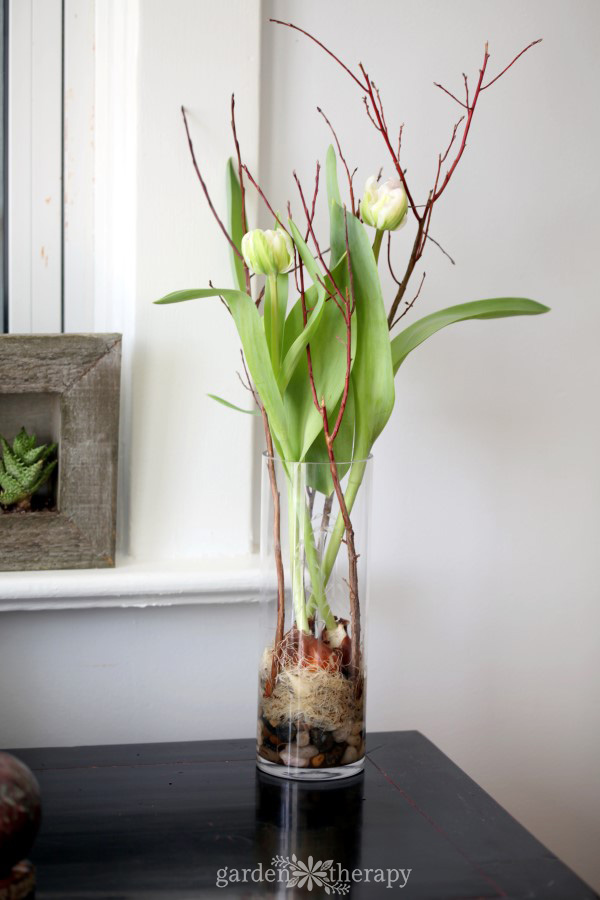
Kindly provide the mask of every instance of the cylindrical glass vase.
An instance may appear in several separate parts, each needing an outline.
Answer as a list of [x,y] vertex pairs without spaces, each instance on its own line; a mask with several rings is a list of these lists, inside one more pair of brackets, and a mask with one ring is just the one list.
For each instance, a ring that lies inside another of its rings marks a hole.
[[363,770],[365,747],[365,640],[367,597],[367,570],[372,461],[287,463],[264,455],[262,479],[261,548],[262,577],[257,748],[257,766],[274,776],[303,780],[331,780],[349,777]]

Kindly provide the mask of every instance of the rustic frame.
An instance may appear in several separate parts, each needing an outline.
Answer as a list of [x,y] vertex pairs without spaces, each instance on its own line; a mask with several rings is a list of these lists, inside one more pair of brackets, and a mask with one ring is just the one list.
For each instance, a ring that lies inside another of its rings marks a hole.
[[62,334],[58,335],[0,335],[0,394],[52,393],[60,396],[60,422],[57,510],[16,514],[0,514],[0,571],[99,568],[113,567],[115,563],[117,475],[121,354],[121,334]]

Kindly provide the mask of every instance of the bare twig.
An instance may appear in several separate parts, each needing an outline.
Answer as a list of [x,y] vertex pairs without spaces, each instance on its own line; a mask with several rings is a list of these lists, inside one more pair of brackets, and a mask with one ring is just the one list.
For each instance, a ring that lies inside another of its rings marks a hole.
[[[309,222],[304,240],[307,241],[312,223],[313,223],[316,209],[316,204],[319,187],[320,163],[317,159],[316,168],[315,185],[310,216],[310,222]],[[292,219],[291,210],[288,203],[289,218]]]
[[374,119],[369,107],[369,103],[366,95],[362,97],[366,111],[367,115],[374,126],[378,131],[382,130],[380,125]]
[[[294,170],[293,175],[296,182],[311,236],[319,259],[326,273],[330,280],[337,297],[332,294],[332,297],[342,312],[343,310],[343,305],[345,301],[344,296],[337,285],[330,270],[325,261],[315,233],[306,202],[301,184],[296,172]],[[326,289],[326,285],[321,281],[322,286]],[[338,296],[341,303],[337,300]]]
[[367,91],[376,120],[378,128],[382,135],[385,143],[391,156],[398,174],[405,190],[409,204],[416,218],[419,219],[420,217],[414,202],[403,170],[391,144],[389,134],[385,125],[384,120],[378,108],[373,87],[364,66],[360,62],[359,67],[367,83]]
[[349,186],[350,202],[353,216],[355,213],[355,206],[353,186],[353,176],[351,174],[345,158],[343,154],[339,140],[335,130],[327,116],[320,107],[317,107],[317,111],[321,114],[331,131],[337,146],[339,156],[344,166],[347,176]]
[[287,232],[287,229],[273,209],[262,189],[249,170],[247,164],[242,165],[243,170],[263,201],[267,208],[278,224],[283,230]]
[[468,105],[458,99],[455,95],[442,85],[436,82],[433,82],[434,85],[445,93],[450,97],[463,108],[468,109]]
[[[388,327],[391,329],[395,319],[397,310],[402,300],[408,284],[417,263],[422,253],[422,248],[423,236],[426,225],[426,221],[424,217],[419,219],[417,230],[408,264],[403,277],[391,306],[388,316]],[[429,205],[429,200],[426,206],[426,212]]]
[[466,101],[466,106],[468,109],[469,105],[469,92],[468,79],[467,75],[463,72],[463,77],[465,89]]
[[390,329],[394,327],[410,310],[413,307],[419,296],[427,273],[423,272],[422,278],[418,288],[417,292],[412,301],[405,301],[406,307],[399,316],[392,323]]
[[456,265],[454,258],[450,255],[440,243],[429,234],[427,234],[427,240],[431,241],[448,259],[452,265]]
[[447,172],[440,187],[434,189],[432,200],[432,205],[437,201],[444,191],[448,184],[459,162],[466,147],[466,143],[477,103],[482,87],[483,80],[489,59],[488,45],[486,41],[485,47],[483,63],[479,73],[479,77],[471,105],[468,109],[466,121],[463,132],[460,146],[455,158]]
[[384,108],[381,99],[379,90],[374,81],[371,81],[371,86],[375,92],[377,99],[383,127],[387,130],[387,123],[385,117]]
[[189,148],[191,155],[194,168],[211,211],[220,228],[235,254],[239,259],[243,260],[242,255],[231,238],[224,225],[217,213],[211,199],[197,162],[189,129],[185,108],[181,105],[181,111],[183,118]]
[[532,47],[540,43],[544,39],[538,39],[533,41],[515,56],[509,64],[497,75],[490,81],[486,84],[481,87],[481,90],[485,90],[493,84],[512,67],[517,60]]
[[402,140],[404,127],[404,123],[402,123],[399,127],[398,146],[397,157],[400,162],[401,149],[402,145]]
[[416,265],[422,254],[429,236],[433,207],[445,190],[464,153],[474,113],[481,92],[489,87],[505,74],[524,53],[540,41],[533,41],[518,54],[490,82],[483,83],[489,57],[487,42],[476,88],[471,96],[467,75],[463,73],[465,93],[465,102],[461,101],[456,95],[440,84],[434,83],[464,109],[466,118],[458,150],[445,175],[441,177],[441,169],[457,136],[458,123],[453,133],[449,146],[443,154],[439,154],[434,187],[429,193],[427,202],[423,205],[414,202],[407,183],[406,170],[400,165],[400,155],[402,135],[402,126],[400,129],[397,152],[392,148],[380,94],[363,65],[358,64],[363,82],[323,44],[307,32],[289,23],[278,22],[304,34],[338,62],[360,88],[363,94],[363,101],[370,121],[382,136],[396,170],[406,192],[410,207],[417,221],[417,231],[404,276],[400,282],[393,276],[399,287],[387,318],[390,328],[396,320],[396,314]]
[[388,232],[387,251],[387,258],[388,268],[392,278],[399,287],[401,283],[396,276],[393,269],[391,261],[391,231]]
[[441,157],[441,163],[445,162],[452,147],[454,143],[458,129],[460,125],[464,120],[465,116],[463,115],[456,123],[454,126],[451,138],[449,143],[444,153]]
[[272,23],[279,24],[297,31],[303,34],[315,43],[337,62],[358,85],[362,90],[366,90],[366,88],[348,66],[343,63],[337,56],[322,43],[307,31],[291,23],[271,18],[270,20]]
[[[227,303],[224,298],[220,293],[218,296],[220,301],[224,306],[230,315],[232,315],[231,311]],[[209,285],[213,290],[215,289],[212,280],[209,279]]]

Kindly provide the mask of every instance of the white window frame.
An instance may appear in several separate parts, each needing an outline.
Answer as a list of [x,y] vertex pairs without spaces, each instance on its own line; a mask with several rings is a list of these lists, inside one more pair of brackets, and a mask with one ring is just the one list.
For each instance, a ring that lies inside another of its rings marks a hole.
[[[226,560],[137,561],[128,556],[130,455],[132,418],[131,376],[136,310],[137,275],[138,81],[139,0],[10,0],[9,143],[9,226],[10,332],[98,331],[118,331],[124,333],[122,379],[118,527],[120,538],[116,570],[1,573],[0,580],[0,611],[216,603],[233,603],[259,599],[259,558],[251,554]],[[42,32],[48,45],[39,61],[34,58],[35,42]],[[42,245],[57,250],[45,261],[39,252]],[[52,185],[51,203],[34,202],[35,198],[50,196],[44,186]],[[43,108],[43,118],[34,125],[34,112]],[[49,130],[41,142],[39,137],[44,120]]]
[[[7,208],[9,333],[46,333],[124,330],[129,306],[123,303],[123,286],[131,285],[135,264],[132,218],[135,214],[135,132],[136,120],[135,75],[137,28],[137,0],[10,0],[8,7],[8,203]],[[96,268],[97,257],[104,263]]]
[[8,295],[9,329],[12,333],[61,332],[62,326],[62,0],[10,0],[8,7],[8,202],[7,206],[8,250]]
[[95,22],[96,4],[91,0],[64,0],[63,39],[63,208],[63,331],[75,333],[94,330],[94,309],[95,263],[94,228],[95,145],[96,141],[95,108],[96,73],[95,68]]

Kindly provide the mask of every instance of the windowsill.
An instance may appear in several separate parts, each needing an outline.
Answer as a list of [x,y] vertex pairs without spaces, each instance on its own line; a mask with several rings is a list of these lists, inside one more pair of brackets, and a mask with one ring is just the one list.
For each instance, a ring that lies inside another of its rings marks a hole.
[[126,558],[119,561],[114,569],[95,569],[0,573],[0,611],[32,611],[93,608],[162,606],[256,602],[260,589],[260,568],[258,555],[231,559],[227,558],[202,561],[142,562]]

